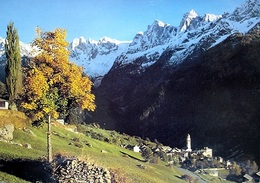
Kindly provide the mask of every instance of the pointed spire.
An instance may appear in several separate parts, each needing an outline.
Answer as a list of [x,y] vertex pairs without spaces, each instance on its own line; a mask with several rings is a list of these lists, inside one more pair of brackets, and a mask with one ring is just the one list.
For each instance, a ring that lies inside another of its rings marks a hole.
[[189,133],[187,136],[187,140],[186,138],[187,142],[187,151],[191,152],[192,151],[191,146],[191,137]]

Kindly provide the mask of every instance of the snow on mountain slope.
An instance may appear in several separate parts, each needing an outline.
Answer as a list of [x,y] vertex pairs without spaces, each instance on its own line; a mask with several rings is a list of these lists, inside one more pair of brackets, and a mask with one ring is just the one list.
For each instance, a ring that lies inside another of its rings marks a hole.
[[185,31],[193,24],[195,24],[192,22],[195,22],[194,19],[197,20],[195,19],[199,17],[199,15],[194,11],[196,10],[192,10],[188,13],[187,13],[184,15],[182,20],[180,24],[180,32]]
[[182,19],[179,27],[173,26],[163,23],[160,21],[156,21],[142,34],[138,33],[131,44],[130,44],[127,52],[120,55],[115,62],[116,62],[117,67],[126,64],[131,64],[137,57],[144,56],[146,57],[140,67],[140,70],[143,70],[157,61],[163,52],[171,50],[173,53],[168,65],[181,63],[186,58],[191,55],[195,56],[201,52],[210,48],[218,44],[234,33],[246,33],[256,25],[259,21],[260,13],[259,0],[247,0],[244,4],[237,8],[232,14],[227,13],[223,15],[206,14],[203,16],[198,15],[194,9],[184,15]]
[[0,55],[3,55],[4,53],[5,47],[4,49],[5,39],[0,37]]
[[89,39],[87,42],[84,37],[80,37],[73,40],[69,47],[69,49],[71,53],[71,61],[75,62],[77,65],[82,66],[84,67],[85,71],[89,76],[94,78],[98,77],[103,76],[109,71],[113,64],[117,56],[124,52],[130,43],[130,41],[120,41],[106,37],[104,37],[98,41],[96,41]]
[[[106,74],[107,74],[114,64],[117,66],[124,66],[124,64],[132,64],[134,60],[141,57],[145,58],[140,65],[140,70],[143,70],[156,62],[164,51],[170,50],[173,53],[168,65],[180,63],[187,57],[208,49],[218,44],[232,34],[237,32],[246,33],[259,22],[260,12],[260,0],[248,0],[240,6],[235,9],[233,13],[227,13],[220,15],[206,14],[202,16],[198,15],[194,9],[185,14],[184,14],[179,26],[173,26],[158,20],[156,20],[143,32],[138,32],[132,41],[120,41],[106,37],[104,37],[97,41],[90,39],[86,40],[84,37],[76,38],[70,44],[68,48],[71,52],[70,60],[85,68],[85,72],[92,78],[101,78]],[[32,50],[30,46],[21,42],[21,55],[31,56]],[[4,49],[4,39],[0,37],[0,55],[3,61]]]
[[259,19],[260,9],[260,0],[246,0],[246,2],[242,4],[240,5],[242,6],[237,7],[234,12],[229,16],[230,20],[238,22],[241,22],[249,19],[253,17],[258,17]]
[[[30,57],[34,56],[37,52],[36,53],[35,48],[33,48],[28,44],[26,44],[20,41],[20,50],[21,48],[20,52],[21,56],[26,56]],[[5,64],[4,59],[5,61],[5,39],[1,37],[0,38],[0,62],[1,62],[0,64]]]

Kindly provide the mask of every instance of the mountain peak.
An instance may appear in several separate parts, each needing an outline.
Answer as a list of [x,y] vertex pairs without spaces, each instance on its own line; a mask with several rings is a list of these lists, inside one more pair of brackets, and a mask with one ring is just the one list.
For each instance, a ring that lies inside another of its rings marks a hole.
[[120,40],[110,38],[110,37],[105,36],[101,38],[98,42],[98,44],[110,43],[113,44],[118,45],[124,43],[131,43],[128,41],[118,41]]
[[211,22],[216,20],[222,17],[222,15],[209,14],[205,14],[203,18],[203,21],[206,22]]
[[187,29],[190,25],[193,19],[197,18],[199,16],[196,12],[196,11],[192,9],[193,10],[189,10],[191,11],[183,15],[182,22],[181,20],[180,27],[180,32],[187,30]]
[[167,24],[159,20],[155,20],[151,25],[148,25],[148,27],[147,31],[152,31],[164,28],[165,27],[170,25],[168,24]]
[[88,44],[97,44],[98,42],[90,38],[88,40]]
[[236,8],[234,12],[231,15],[231,20],[236,21],[240,21],[248,19],[254,17],[259,18],[260,16],[260,0],[248,0],[240,6]]
[[82,35],[79,39],[79,43],[81,44],[85,44],[86,42],[86,40]]
[[106,36],[103,37],[98,41],[104,43],[110,42],[114,42],[113,39],[110,38]]
[[191,9],[189,13],[187,13],[187,17],[193,18],[197,18],[195,17],[199,16],[193,8],[192,11]]
[[167,24],[159,20],[155,20],[152,25],[161,26],[159,27],[164,27],[170,24]]

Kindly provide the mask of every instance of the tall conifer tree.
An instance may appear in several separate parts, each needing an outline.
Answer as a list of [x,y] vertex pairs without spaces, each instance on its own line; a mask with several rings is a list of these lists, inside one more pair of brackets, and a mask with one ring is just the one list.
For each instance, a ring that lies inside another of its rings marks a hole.
[[17,110],[15,100],[17,97],[20,92],[21,94],[22,88],[22,77],[21,62],[20,47],[18,33],[16,29],[14,28],[14,24],[12,21],[7,27],[7,36],[5,42],[5,48],[6,60],[7,64],[6,65],[6,82],[7,90],[9,94],[9,108],[12,110]]

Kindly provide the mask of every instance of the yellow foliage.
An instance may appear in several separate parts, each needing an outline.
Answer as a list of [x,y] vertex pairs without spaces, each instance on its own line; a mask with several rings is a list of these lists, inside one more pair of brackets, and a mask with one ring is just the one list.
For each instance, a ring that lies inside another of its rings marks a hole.
[[25,82],[26,86],[24,87],[29,88],[31,89],[29,90],[25,91],[28,92],[29,95],[34,95],[36,99],[37,98],[41,98],[44,94],[49,88],[47,81],[43,73],[35,67],[33,67],[31,71],[31,72],[28,73],[29,77],[26,77]]
[[38,120],[43,118],[44,117],[44,113],[40,111],[36,111],[34,116],[34,120]]
[[27,109],[31,110],[36,109],[37,105],[34,103],[33,102],[29,103],[22,102],[21,106],[26,109]]
[[[38,47],[42,52],[33,58],[31,65],[26,71],[26,76],[24,80],[25,86],[25,94],[26,92],[25,100],[22,104],[22,107],[29,111],[34,111],[34,119],[39,120],[48,114],[51,114],[54,118],[58,118],[59,113],[57,111],[67,110],[70,106],[64,106],[67,105],[77,105],[83,109],[94,111],[96,107],[94,103],[95,97],[91,92],[91,88],[93,84],[89,78],[83,75],[83,69],[77,66],[69,61],[69,52],[67,48],[68,42],[65,40],[66,36],[66,30],[62,29],[56,29],[52,32],[43,32],[37,29],[40,37],[36,38],[33,43],[33,45]],[[70,103],[66,102],[70,99]]]

